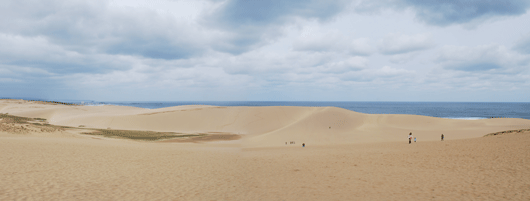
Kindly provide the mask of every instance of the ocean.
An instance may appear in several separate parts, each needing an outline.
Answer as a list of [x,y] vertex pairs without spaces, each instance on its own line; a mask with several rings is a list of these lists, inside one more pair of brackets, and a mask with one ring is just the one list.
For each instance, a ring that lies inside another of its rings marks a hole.
[[[444,118],[459,119],[465,119],[469,120],[491,118],[517,118],[530,119],[530,103],[526,103],[472,102],[323,102],[301,101],[202,101],[163,102],[134,102],[84,102],[84,104],[91,105],[114,105],[129,106],[152,109],[184,105],[204,105],[227,106],[293,106],[316,107],[324,107],[329,106],[342,108],[353,111],[371,114],[410,114]],[[80,102],[70,102],[74,104]]]

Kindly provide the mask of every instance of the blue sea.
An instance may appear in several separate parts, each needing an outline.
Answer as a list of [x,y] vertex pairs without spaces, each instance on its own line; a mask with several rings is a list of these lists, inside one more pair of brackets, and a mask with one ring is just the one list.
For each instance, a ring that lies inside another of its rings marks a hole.
[[[204,105],[227,106],[293,106],[316,107],[323,107],[330,106],[342,108],[353,111],[371,114],[407,114],[456,119],[467,119],[469,120],[491,118],[517,118],[530,119],[530,103],[504,103],[494,102],[490,103],[484,102],[322,102],[300,101],[230,101],[226,102],[218,101],[185,101],[181,102],[84,102],[84,104],[91,105],[114,105],[129,106],[152,109],[184,105]],[[71,102],[75,104],[80,102]]]

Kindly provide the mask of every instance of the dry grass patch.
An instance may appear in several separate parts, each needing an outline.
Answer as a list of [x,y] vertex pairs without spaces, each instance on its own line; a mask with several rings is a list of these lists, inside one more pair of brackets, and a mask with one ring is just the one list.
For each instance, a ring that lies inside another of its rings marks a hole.
[[98,129],[94,129],[94,132],[85,132],[81,134],[98,135],[111,138],[120,138],[138,140],[149,141],[153,141],[178,138],[183,138],[200,137],[206,134],[186,134],[171,132],[164,132],[146,131],[124,130],[99,129]]
[[34,118],[22,117],[10,115],[6,113],[7,114],[0,114],[0,119],[2,119],[0,122],[0,131],[17,134],[26,134],[30,132],[48,132],[63,131],[68,127],[52,125],[48,124],[45,119],[41,118]]
[[4,114],[0,113],[0,119],[2,119],[1,123],[12,123],[19,124],[28,123],[28,121],[30,121],[35,120],[32,118],[22,117],[10,115],[8,113]]
[[530,129],[520,129],[518,130],[512,130],[504,131],[493,133],[488,134],[483,137],[492,136],[501,135],[515,133],[521,133],[530,132]]
[[81,129],[87,132],[81,132],[81,134],[101,136],[111,138],[116,138],[147,141],[176,140],[172,142],[199,142],[212,141],[235,140],[241,137],[238,135],[223,133],[206,133],[190,134],[171,132],[142,131],[130,130],[99,129],[87,128],[83,124],[78,127],[71,127],[52,125],[47,123],[46,119],[40,118],[32,118],[15,116],[7,114],[0,114],[0,131],[17,134],[25,134],[33,132],[41,133],[44,132],[52,132],[70,130],[76,129],[77,130]]
[[206,134],[200,134],[201,136],[194,137],[190,138],[182,138],[172,139],[161,141],[162,142],[190,142],[197,143],[213,141],[223,141],[236,140],[241,139],[241,136],[236,134],[224,133],[217,133],[217,132],[214,134],[210,133]]

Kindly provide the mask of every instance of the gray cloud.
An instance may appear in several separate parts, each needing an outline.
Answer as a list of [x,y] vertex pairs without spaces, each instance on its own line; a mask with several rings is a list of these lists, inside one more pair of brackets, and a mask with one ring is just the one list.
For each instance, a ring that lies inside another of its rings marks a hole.
[[530,54],[530,34],[527,34],[526,36],[520,39],[519,40],[515,46],[514,45],[514,50],[515,50],[523,54]]
[[314,52],[327,52],[344,53],[348,54],[352,56],[368,56],[374,52],[373,46],[368,38],[356,38],[352,35],[346,35],[340,31],[335,29],[331,30],[323,29],[323,30],[313,27],[306,27],[301,31],[301,35],[296,38],[293,44],[293,50],[297,51]]
[[114,70],[121,70],[130,68],[132,63],[131,59],[124,56],[118,56],[114,57],[109,55],[101,54],[83,54],[69,50],[65,50],[62,46],[51,43],[44,37],[27,37],[7,35],[0,34],[0,64],[11,66],[17,66],[22,69],[25,68],[32,68],[31,72],[36,72],[43,71],[49,73],[46,75],[80,73],[105,73]]
[[348,3],[347,1],[336,0],[332,1],[326,1],[308,0],[310,1],[299,0],[289,1],[275,0],[267,1],[229,0],[223,4],[221,8],[208,17],[218,19],[214,21],[222,26],[233,28],[249,26],[267,26],[273,24],[283,24],[290,19],[289,18],[297,16],[307,18],[314,18],[324,20],[331,18],[344,9],[344,5]]
[[209,44],[211,48],[217,51],[229,53],[234,54],[241,54],[252,50],[271,42],[274,39],[282,35],[281,30],[277,27],[271,27],[247,27],[239,29],[228,30],[221,30],[224,32],[216,37],[216,40]]
[[325,21],[330,19],[335,16],[343,10],[349,2],[344,0],[322,1],[313,0],[307,1],[302,0],[288,1],[277,0],[265,1],[229,0],[221,5],[216,11],[203,17],[203,24],[210,27],[215,27],[219,30],[225,32],[225,41],[213,47],[217,50],[227,52],[234,54],[240,54],[256,47],[258,47],[282,35],[280,26],[293,22],[296,18],[316,19]]
[[52,0],[48,1],[11,1],[3,2],[9,5],[0,7],[0,14],[3,20],[0,24],[0,31],[7,34],[29,37],[44,37],[51,43],[62,46],[66,49],[82,53],[97,53],[131,55],[137,55],[149,58],[168,59],[180,59],[202,54],[206,49],[202,44],[203,39],[199,40],[201,34],[192,27],[183,22],[179,22],[169,15],[163,15],[148,9],[138,9],[130,7],[118,8],[110,7],[107,1],[65,1]]
[[428,34],[407,35],[395,34],[389,34],[379,41],[379,49],[382,54],[390,55],[401,54],[417,51],[428,49],[434,46],[434,43],[431,38]]
[[530,6],[530,2],[526,0],[504,0],[500,1],[478,0],[468,0],[464,1],[458,0],[446,0],[442,1],[436,0],[403,0],[403,4],[413,7],[416,10],[416,14],[418,18],[430,24],[439,25],[446,25],[456,23],[466,23],[479,18],[488,18],[494,16],[508,16],[524,14]]
[[530,1],[524,0],[504,0],[500,1],[484,0],[442,0],[382,0],[376,1],[370,0],[362,0],[356,4],[356,12],[377,12],[384,9],[393,9],[402,10],[411,8],[416,13],[416,18],[428,24],[440,26],[444,26],[452,24],[461,24],[471,22],[475,20],[492,18],[496,16],[515,16],[524,14],[529,7],[530,9]]

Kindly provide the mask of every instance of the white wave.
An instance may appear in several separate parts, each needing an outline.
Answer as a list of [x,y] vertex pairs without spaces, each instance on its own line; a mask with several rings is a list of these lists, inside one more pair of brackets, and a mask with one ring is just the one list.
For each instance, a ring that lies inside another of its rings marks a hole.
[[486,119],[488,118],[482,117],[444,117],[442,118],[450,119],[465,120],[475,120]]
[[85,103],[81,105],[86,106],[104,106],[109,104],[97,103]]

